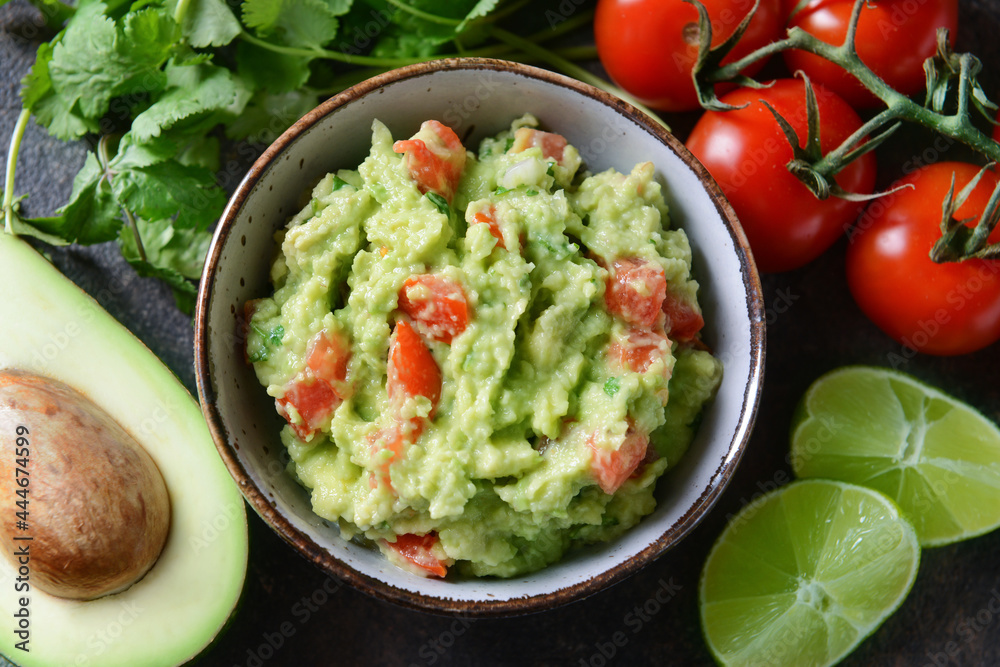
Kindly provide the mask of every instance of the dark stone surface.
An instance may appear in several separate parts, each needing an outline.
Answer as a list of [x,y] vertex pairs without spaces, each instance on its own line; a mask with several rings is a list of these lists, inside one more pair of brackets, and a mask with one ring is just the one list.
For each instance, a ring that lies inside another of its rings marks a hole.
[[[251,558],[243,600],[229,628],[195,663],[199,665],[635,665],[711,665],[698,623],[697,584],[703,560],[727,518],[758,493],[791,478],[785,460],[792,407],[810,382],[823,372],[846,363],[886,364],[902,350],[866,320],[848,294],[843,270],[844,240],[817,261],[802,270],[763,279],[769,317],[766,380],[756,429],[741,466],[716,508],[682,544],[636,575],[605,592],[564,608],[521,618],[465,621],[414,612],[375,600],[330,580],[288,547],[255,516],[250,516]],[[898,612],[846,659],[844,665],[1000,665],[1000,531],[962,543],[925,551],[915,587]],[[169,293],[154,281],[137,278],[110,246],[52,251],[54,262],[151,347],[193,389],[190,321],[175,309]],[[86,147],[59,143],[33,125],[26,138],[19,163],[17,193],[31,192],[26,206],[31,214],[48,214],[64,202]],[[993,374],[1000,366],[1000,345],[960,358],[913,357],[902,368],[972,403],[993,419],[1000,419],[1000,385]],[[19,0],[0,8],[0,144],[4,150],[18,111],[17,82],[30,66],[39,37],[34,11]],[[980,54],[987,70],[1000,68],[1000,3],[962,2],[960,48]],[[906,133],[892,147],[902,160],[923,150],[920,133]],[[665,583],[680,590],[663,606],[654,597]],[[987,76],[987,93],[997,94],[997,75]],[[892,178],[892,165],[883,163],[883,181]],[[191,591],[191,595],[210,597],[212,591]]]

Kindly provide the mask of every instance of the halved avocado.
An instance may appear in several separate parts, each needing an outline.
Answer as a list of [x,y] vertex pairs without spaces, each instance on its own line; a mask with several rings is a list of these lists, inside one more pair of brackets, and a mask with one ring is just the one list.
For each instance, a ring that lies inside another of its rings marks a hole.
[[[27,564],[27,581],[18,581],[19,570],[7,557],[0,560],[0,653],[23,666],[45,665],[155,666],[181,664],[200,653],[226,624],[240,597],[246,573],[248,553],[247,525],[243,499],[216,451],[198,405],[176,377],[147,348],[93,300],[21,240],[0,231],[0,369],[13,369],[57,380],[85,395],[135,438],[152,459],[165,482],[170,500],[170,525],[163,551],[145,575],[123,591],[86,601],[56,597],[31,586],[31,563]],[[15,433],[0,433],[0,456],[14,457]],[[27,635],[15,633],[27,609]],[[15,514],[17,507],[0,507],[0,512]],[[30,494],[27,535],[31,535]]]

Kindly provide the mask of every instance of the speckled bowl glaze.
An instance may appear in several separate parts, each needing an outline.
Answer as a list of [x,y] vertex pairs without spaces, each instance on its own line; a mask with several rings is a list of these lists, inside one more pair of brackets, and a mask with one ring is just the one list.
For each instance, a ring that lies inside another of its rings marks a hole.
[[[401,68],[363,82],[320,105],[278,138],[254,164],[234,194],[220,222],[210,250],[197,301],[195,359],[200,402],[221,455],[250,505],[290,544],[327,572],[374,596],[419,609],[470,616],[514,614],[543,610],[585,597],[641,569],[688,534],[716,501],[734,472],[751,432],[761,388],[764,353],[764,313],[759,279],[742,230],[715,182],[675,137],[633,107],[593,87],[544,70],[496,60],[455,59]],[[703,338],[725,365],[724,379],[685,458],[658,482],[656,511],[617,541],[570,553],[564,560],[536,573],[508,580],[488,579],[448,580],[424,579],[392,566],[375,550],[340,539],[337,527],[313,514],[307,492],[286,473],[275,407],[244,360],[240,319],[245,301],[271,293],[268,272],[276,251],[273,234],[297,211],[304,191],[328,171],[358,165],[369,152],[372,119],[383,120],[396,137],[409,137],[424,119],[437,119],[453,127],[468,147],[503,129],[526,111],[536,114],[545,129],[563,134],[577,148],[592,171],[613,167],[627,173],[636,162],[651,160],[659,172],[674,224],[682,226],[690,236],[706,325]]]

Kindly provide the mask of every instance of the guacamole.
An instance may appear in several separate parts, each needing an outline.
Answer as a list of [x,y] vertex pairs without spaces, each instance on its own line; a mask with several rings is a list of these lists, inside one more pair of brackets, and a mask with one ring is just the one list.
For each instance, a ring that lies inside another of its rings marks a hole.
[[579,152],[560,135],[540,130],[528,114],[471,153],[448,126],[428,120],[412,138],[395,142],[384,124],[374,121],[371,153],[358,168],[327,175],[313,188],[309,202],[277,235],[281,250],[271,270],[274,295],[247,303],[247,356],[287,424],[280,437],[290,456],[289,470],[310,492],[315,513],[339,524],[342,537],[374,543],[396,564],[423,575],[465,574],[507,577],[543,568],[574,546],[616,538],[653,510],[655,482],[689,447],[702,408],[720,382],[721,366],[700,341],[702,322],[686,233],[669,227],[666,206],[651,163],[638,164],[630,173],[583,171]]

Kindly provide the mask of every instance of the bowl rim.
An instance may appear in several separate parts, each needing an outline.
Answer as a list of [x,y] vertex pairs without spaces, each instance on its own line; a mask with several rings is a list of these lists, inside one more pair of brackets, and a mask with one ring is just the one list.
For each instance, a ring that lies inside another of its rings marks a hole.
[[[231,197],[216,227],[200,283],[195,312],[194,360],[198,397],[216,448],[243,495],[258,515],[288,544],[323,571],[376,598],[421,611],[470,617],[506,616],[538,612],[580,600],[614,584],[639,571],[686,536],[709,511],[728,484],[749,441],[759,405],[763,381],[765,348],[765,323],[762,287],[748,242],[731,205],[705,167],[665,127],[634,106],[598,88],[560,74],[521,63],[487,58],[447,58],[405,66],[382,73],[351,87],[319,104],[285,131],[254,162]],[[352,568],[297,529],[254,482],[236,450],[228,442],[224,421],[215,401],[207,336],[207,319],[214,288],[212,277],[217,273],[224,244],[246,199],[280,154],[321,119],[345,105],[393,83],[450,69],[507,72],[543,81],[587,96],[623,114],[669,147],[695,172],[727,227],[740,260],[750,327],[750,372],[746,382],[741,411],[729,450],[697,499],[675,523],[637,553],[583,581],[540,594],[500,600],[464,600],[434,596],[397,587]]]

